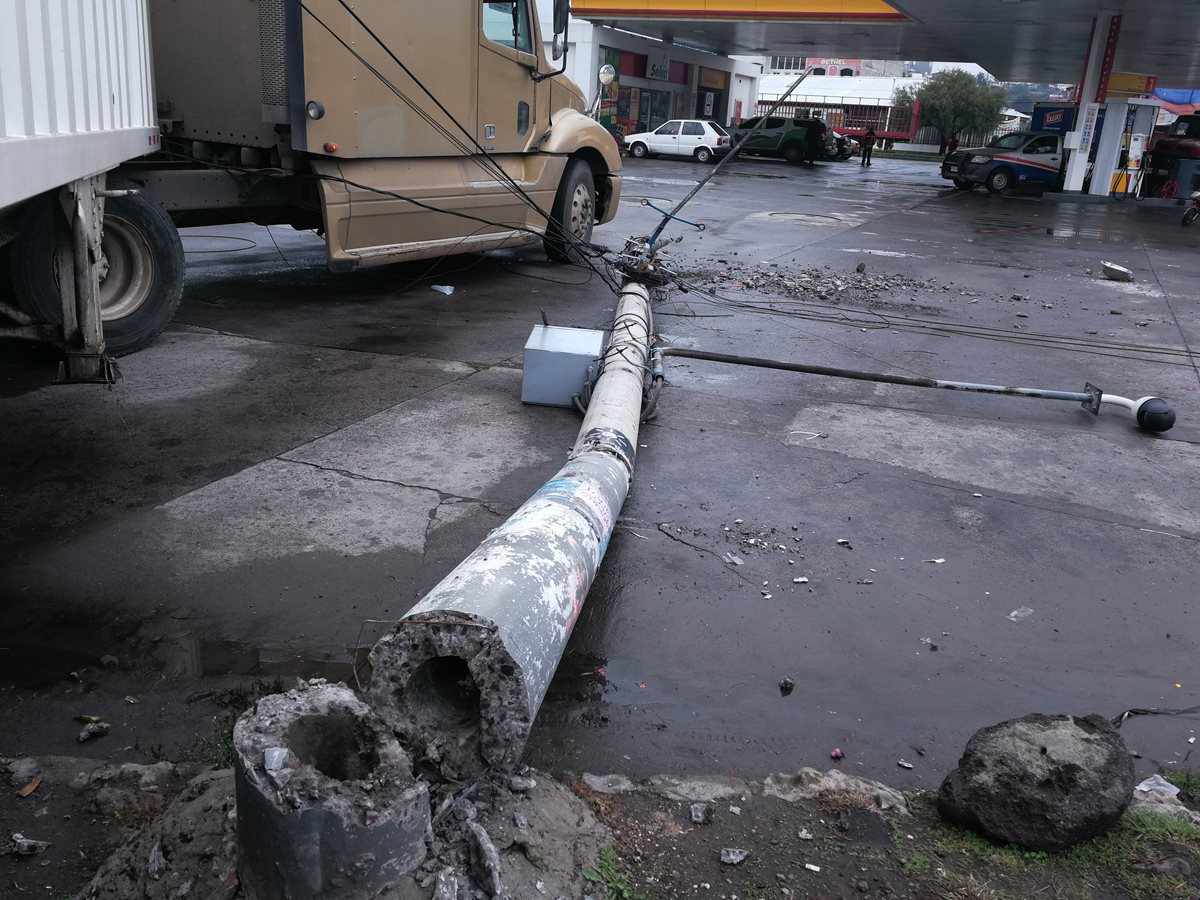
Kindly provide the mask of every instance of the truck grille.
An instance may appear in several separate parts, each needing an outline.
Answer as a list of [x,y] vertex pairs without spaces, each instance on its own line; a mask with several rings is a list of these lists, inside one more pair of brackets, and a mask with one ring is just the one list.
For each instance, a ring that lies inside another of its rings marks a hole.
[[285,0],[258,0],[261,95],[261,102],[264,107],[274,107],[286,109],[288,102],[286,75]]

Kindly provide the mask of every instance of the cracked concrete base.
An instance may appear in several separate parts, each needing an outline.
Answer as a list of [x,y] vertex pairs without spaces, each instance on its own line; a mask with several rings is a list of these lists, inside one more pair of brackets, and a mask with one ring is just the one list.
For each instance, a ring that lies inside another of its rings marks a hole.
[[413,780],[410,761],[384,723],[345,686],[303,681],[296,690],[265,697],[239,719],[234,729],[235,779],[239,841],[239,870],[247,897],[267,900],[271,898],[365,900],[394,885],[423,861],[430,816],[427,785]]

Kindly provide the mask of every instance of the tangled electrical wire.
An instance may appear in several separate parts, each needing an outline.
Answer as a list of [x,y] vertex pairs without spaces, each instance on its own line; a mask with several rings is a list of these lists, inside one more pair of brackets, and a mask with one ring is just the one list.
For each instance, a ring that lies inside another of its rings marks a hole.
[[671,281],[678,289],[675,295],[685,294],[697,297],[700,302],[739,312],[776,318],[782,317],[855,328],[861,330],[893,330],[961,337],[1128,360],[1196,369],[1196,355],[1184,348],[1140,345],[1117,341],[1084,339],[1050,333],[1026,332],[1016,334],[999,327],[952,322],[839,306],[791,297],[757,296],[753,299],[742,299],[725,295],[714,289],[696,284],[678,273],[671,272]]

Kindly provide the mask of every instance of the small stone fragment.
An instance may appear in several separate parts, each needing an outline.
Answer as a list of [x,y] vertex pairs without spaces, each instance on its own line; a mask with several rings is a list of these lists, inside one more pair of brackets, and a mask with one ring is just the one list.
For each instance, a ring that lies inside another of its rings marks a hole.
[[712,807],[706,803],[695,803],[690,806],[689,810],[691,821],[696,824],[705,824],[711,821],[712,817]]
[[809,841],[814,840],[814,834],[807,829],[800,829],[797,836],[800,840]]
[[25,838],[22,833],[12,833],[11,840],[13,844],[13,852],[17,855],[30,856],[39,854],[50,846],[49,841],[42,841]]
[[725,864],[730,865],[739,865],[749,857],[749,851],[743,849],[731,848],[723,848],[720,853],[720,861]]
[[525,776],[513,775],[509,781],[509,786],[512,791],[522,793],[531,791],[536,788],[537,784],[535,779]]
[[147,864],[147,872],[152,879],[159,880],[167,867],[167,862],[162,852],[161,845],[155,844],[149,854]]
[[103,736],[108,734],[110,730],[110,724],[106,722],[94,722],[86,724],[80,732],[78,738],[79,743],[85,742],[93,738]]
[[795,685],[794,680],[789,676],[785,676],[779,683],[779,689],[782,696],[787,697],[793,692]]
[[487,832],[479,823],[473,821],[466,823],[471,870],[475,882],[491,897],[501,896],[504,891],[501,874],[499,853]]
[[446,867],[437,872],[436,885],[431,900],[457,900],[459,892],[459,879],[457,874],[451,867]]
[[527,829],[529,825],[528,819],[526,813],[522,810],[516,809],[513,814],[514,824],[520,829]]

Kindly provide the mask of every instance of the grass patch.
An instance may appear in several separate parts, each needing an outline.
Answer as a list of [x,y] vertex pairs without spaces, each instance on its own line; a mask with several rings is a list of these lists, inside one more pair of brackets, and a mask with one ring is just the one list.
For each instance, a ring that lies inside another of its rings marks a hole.
[[234,763],[233,730],[237,719],[259,699],[270,694],[285,692],[285,687],[281,679],[277,677],[270,681],[259,679],[248,685],[243,685],[217,692],[213,695],[212,701],[224,711],[215,717],[212,731],[209,735],[197,734],[192,741],[172,753],[165,752],[160,744],[152,746],[146,751],[157,760],[166,760],[177,763],[196,763],[218,769],[232,767]]
[[893,836],[891,863],[936,898],[1003,898],[1009,900],[1046,896],[1073,898],[1114,895],[1134,900],[1195,900],[1196,891],[1185,882],[1135,869],[1177,855],[1200,857],[1200,827],[1163,815],[1142,811],[1128,811],[1110,832],[1061,853],[1029,851],[1017,846],[998,844],[979,833],[944,821],[937,812],[935,796],[927,794],[909,798],[914,819],[892,818]]
[[604,900],[650,900],[649,895],[634,888],[616,851],[610,846],[601,847],[598,863],[582,871],[586,880],[602,887],[604,891]]
[[1165,779],[1179,789],[1178,799],[1185,803],[1193,803],[1200,799],[1200,773],[1189,771],[1176,771],[1164,775]]

